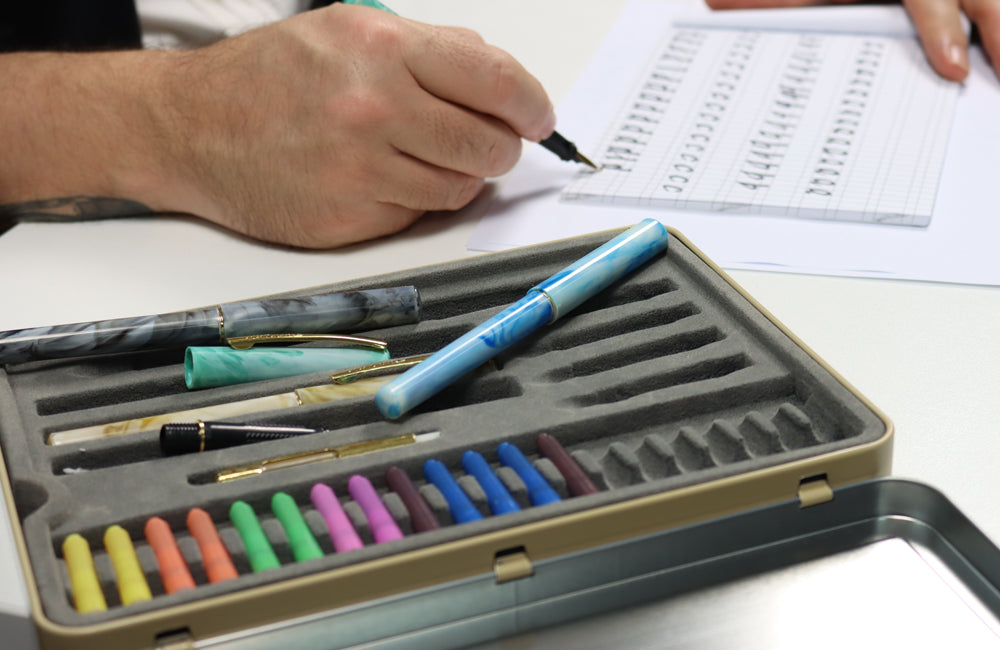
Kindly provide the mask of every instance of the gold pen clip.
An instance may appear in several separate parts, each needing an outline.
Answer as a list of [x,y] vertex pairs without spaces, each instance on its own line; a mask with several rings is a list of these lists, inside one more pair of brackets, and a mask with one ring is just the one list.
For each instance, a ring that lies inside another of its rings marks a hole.
[[329,375],[334,384],[347,384],[362,378],[368,378],[393,373],[417,364],[431,356],[430,354],[422,354],[392,359],[347,369]]
[[267,345],[285,343],[297,343],[318,341],[356,345],[362,347],[367,347],[379,350],[387,349],[388,344],[380,340],[356,336],[333,334],[261,334],[226,338],[226,343],[235,350],[247,350],[257,345]]

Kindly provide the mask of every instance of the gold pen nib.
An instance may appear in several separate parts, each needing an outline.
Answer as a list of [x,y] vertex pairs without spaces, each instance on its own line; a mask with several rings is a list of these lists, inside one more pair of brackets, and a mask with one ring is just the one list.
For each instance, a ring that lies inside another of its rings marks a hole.
[[539,141],[542,146],[554,153],[562,160],[582,163],[598,171],[602,168],[593,162],[578,151],[576,145],[571,142],[557,132],[554,131],[549,137]]
[[588,158],[578,151],[577,150],[575,157],[576,161],[580,162],[592,168],[596,171],[599,171],[603,168],[593,162]]

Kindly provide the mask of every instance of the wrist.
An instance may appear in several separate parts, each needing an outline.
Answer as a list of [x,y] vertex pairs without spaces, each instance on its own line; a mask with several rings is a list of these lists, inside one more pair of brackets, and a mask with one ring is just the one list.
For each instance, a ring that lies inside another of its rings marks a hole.
[[162,148],[154,110],[157,100],[155,81],[158,59],[169,54],[160,52],[123,52],[84,54],[52,53],[22,53],[0,56],[0,83],[16,91],[0,96],[0,141],[5,142],[6,153],[0,161],[0,205],[74,197],[109,197],[143,204],[153,211],[167,209],[156,190],[157,180],[166,177],[170,163]]
[[108,71],[112,78],[107,91],[113,96],[108,105],[113,108],[120,129],[119,136],[120,155],[107,161],[108,177],[113,195],[139,200],[156,212],[195,212],[188,199],[190,183],[182,158],[182,143],[185,138],[182,115],[175,104],[180,98],[176,70],[185,52],[159,50],[128,53],[115,58]]

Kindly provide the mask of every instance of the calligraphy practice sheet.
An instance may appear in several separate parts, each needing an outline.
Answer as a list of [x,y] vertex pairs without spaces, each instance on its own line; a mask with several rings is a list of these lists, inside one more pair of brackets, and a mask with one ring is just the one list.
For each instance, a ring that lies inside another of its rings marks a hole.
[[674,27],[666,33],[595,152],[603,171],[578,175],[563,191],[562,200],[839,221],[928,226],[940,179],[959,88],[928,71],[916,39],[827,34]]

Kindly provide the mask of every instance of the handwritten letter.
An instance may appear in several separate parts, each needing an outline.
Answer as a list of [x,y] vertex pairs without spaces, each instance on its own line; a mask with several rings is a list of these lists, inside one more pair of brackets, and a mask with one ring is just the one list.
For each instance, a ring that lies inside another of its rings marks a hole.
[[597,151],[604,171],[579,175],[563,192],[563,200],[721,211],[817,219],[926,226],[930,220],[958,91],[957,85],[939,79],[927,65],[915,39],[703,29],[671,29]]

